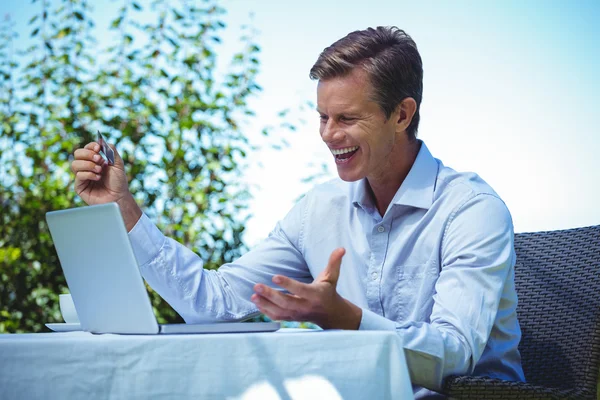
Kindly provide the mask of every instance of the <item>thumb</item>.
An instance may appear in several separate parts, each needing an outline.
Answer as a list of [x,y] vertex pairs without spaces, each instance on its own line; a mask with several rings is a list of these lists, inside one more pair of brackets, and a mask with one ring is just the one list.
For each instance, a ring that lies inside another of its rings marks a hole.
[[322,271],[317,280],[322,282],[326,281],[336,286],[339,278],[340,272],[341,263],[342,259],[345,254],[345,248],[337,248],[331,253],[328,264],[324,270]]
[[115,165],[119,165],[120,167],[124,168],[124,162],[122,158],[117,150],[116,145],[112,144],[109,144],[109,147],[113,150],[114,154],[115,161]]

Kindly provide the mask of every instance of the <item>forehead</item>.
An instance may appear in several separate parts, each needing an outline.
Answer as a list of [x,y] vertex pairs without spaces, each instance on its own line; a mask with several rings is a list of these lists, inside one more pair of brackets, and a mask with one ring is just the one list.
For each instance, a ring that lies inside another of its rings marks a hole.
[[317,88],[317,110],[329,114],[350,110],[357,111],[377,104],[371,100],[371,92],[372,88],[366,72],[360,68],[354,68],[349,74],[342,76],[319,81]]

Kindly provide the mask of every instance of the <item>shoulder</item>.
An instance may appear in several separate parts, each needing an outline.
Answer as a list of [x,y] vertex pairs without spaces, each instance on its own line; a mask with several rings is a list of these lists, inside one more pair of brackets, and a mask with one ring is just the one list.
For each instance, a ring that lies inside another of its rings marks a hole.
[[505,203],[489,184],[474,172],[458,172],[444,165],[438,161],[440,165],[434,193],[434,204],[438,204],[439,210],[444,209],[446,217],[443,232],[443,245],[444,253],[465,248],[478,249],[482,251],[489,247],[499,251],[503,249],[511,250],[514,232],[512,218],[509,210]]
[[437,159],[439,166],[434,193],[433,207],[444,217],[442,242],[448,247],[460,247],[472,241],[483,243],[489,241],[498,244],[502,242],[510,246],[514,232],[512,217],[507,206],[495,190],[483,179],[478,174],[471,172],[458,172],[451,168],[444,165]]
[[476,204],[484,208],[489,207],[490,211],[499,212],[510,218],[510,214],[506,205],[499,195],[488,183],[477,174],[473,172],[458,172],[451,168],[443,165],[438,159],[439,168],[434,193],[434,202],[440,202],[449,203],[453,215],[463,209]]
[[353,184],[344,181],[339,178],[334,178],[327,181],[316,185],[309,191],[305,195],[302,200],[306,201],[306,206],[313,207],[326,204],[328,208],[336,204],[348,204],[351,190],[353,190]]
[[302,196],[278,225],[279,228],[297,248],[303,251],[307,233],[311,237],[310,233],[323,228],[324,223],[336,227],[346,214],[344,210],[347,209],[348,199],[349,184],[338,178],[316,185]]
[[351,203],[351,197],[355,184],[342,181],[341,179],[337,178],[320,184],[315,185],[312,189],[305,194],[302,199],[298,202],[303,212],[303,230],[309,231],[322,229],[323,224],[328,224],[334,226],[338,226],[343,223],[347,222],[350,210],[352,210]]
[[313,215],[319,212],[328,212],[337,205],[341,206],[349,201],[349,192],[350,188],[349,184],[337,178],[316,185],[299,198],[286,218],[293,217],[297,220],[305,220],[308,215]]

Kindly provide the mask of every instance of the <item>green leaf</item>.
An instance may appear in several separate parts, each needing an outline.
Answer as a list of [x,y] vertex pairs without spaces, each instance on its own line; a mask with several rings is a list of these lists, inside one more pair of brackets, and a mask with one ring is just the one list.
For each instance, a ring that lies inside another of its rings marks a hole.
[[179,13],[176,9],[172,9],[172,10],[175,20],[180,20],[184,19],[183,15]]
[[[68,290],[44,218],[46,211],[85,205],[73,190],[74,177],[70,169],[74,151],[92,141],[97,128],[107,133],[122,155],[131,192],[164,233],[196,251],[210,270],[234,260],[246,251],[243,238],[249,194],[239,177],[246,166],[245,157],[257,147],[241,128],[256,117],[247,104],[247,96],[260,90],[255,78],[259,66],[258,46],[245,48],[236,56],[231,70],[217,70],[217,59],[223,56],[217,31],[226,25],[219,20],[224,10],[210,3],[184,9],[166,4],[168,17],[162,8],[145,7],[145,13],[127,13],[127,28],[108,49],[98,47],[93,35],[108,35],[110,30],[124,27],[122,7],[108,16],[108,26],[92,28],[99,17],[76,0],[77,11],[70,11],[70,0],[58,0],[41,13],[41,18],[50,21],[44,28],[51,40],[31,45],[27,52],[13,55],[19,63],[0,64],[0,79],[7,76],[20,77],[19,90],[11,91],[13,112],[3,108],[6,90],[0,92],[0,205],[9,204],[0,211],[0,332],[43,331],[45,322],[60,320],[58,294]],[[149,289],[152,306],[161,322],[178,322],[182,319],[156,293]],[[289,130],[296,124],[286,119],[290,126],[265,127],[262,142],[269,144],[276,131]],[[39,18],[24,19],[31,21],[32,36],[40,35]],[[131,7],[140,11],[139,0],[132,0]]]
[[117,17],[119,18],[114,19],[111,24],[111,28],[118,28],[120,25],[122,21],[122,17]]
[[168,37],[166,38],[167,40],[173,47],[177,48],[181,47],[179,45],[174,39]]
[[69,27],[61,29],[56,35],[55,38],[57,39],[61,39],[69,35],[72,31],[73,30]]

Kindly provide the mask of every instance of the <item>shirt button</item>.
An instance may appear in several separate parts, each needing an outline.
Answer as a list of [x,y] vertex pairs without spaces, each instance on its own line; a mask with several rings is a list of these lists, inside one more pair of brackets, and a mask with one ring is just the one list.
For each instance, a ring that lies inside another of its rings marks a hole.
[[373,272],[371,275],[372,279],[375,280],[376,280],[378,276],[377,272]]
[[379,227],[378,225],[377,231],[381,233],[385,231],[385,227],[380,225]]

